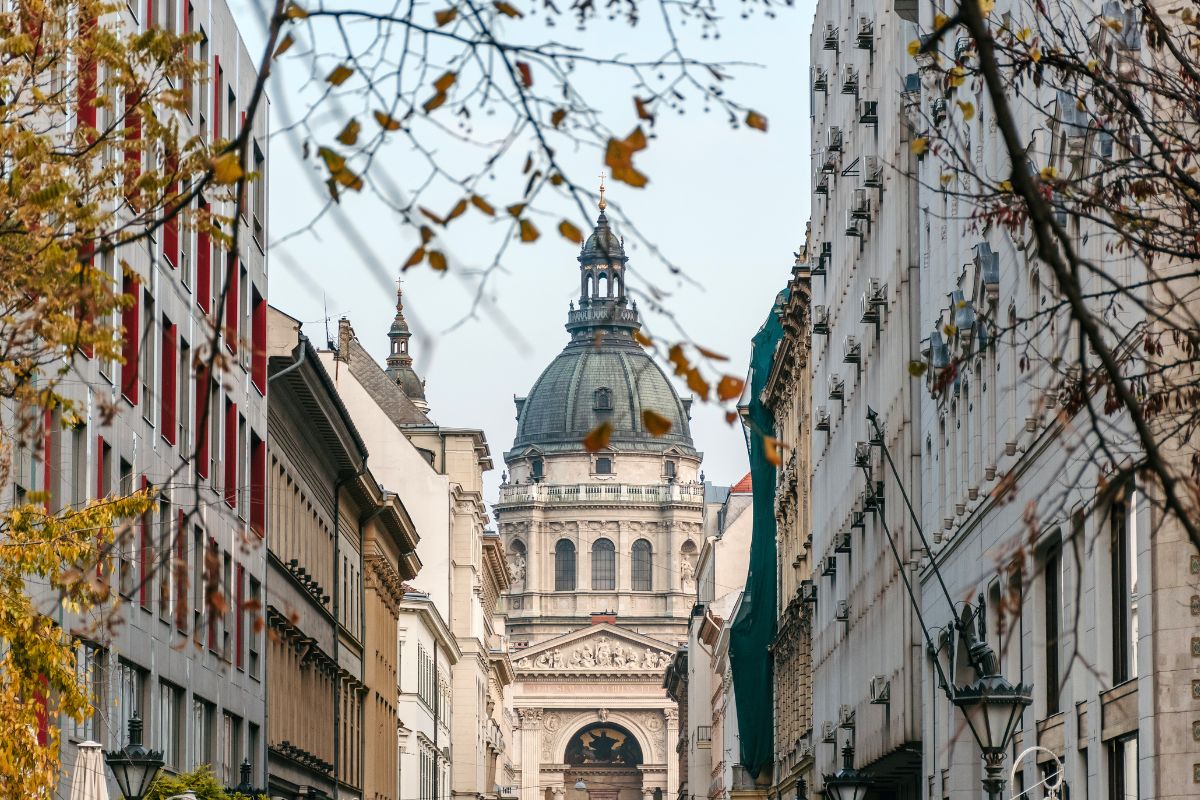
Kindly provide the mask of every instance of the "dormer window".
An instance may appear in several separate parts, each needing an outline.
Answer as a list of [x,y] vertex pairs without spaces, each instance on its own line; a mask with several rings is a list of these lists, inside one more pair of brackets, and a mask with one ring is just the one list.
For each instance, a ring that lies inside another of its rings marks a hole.
[[664,463],[664,475],[669,479],[674,479],[676,476],[676,462],[672,459],[667,459]]
[[612,474],[612,461],[611,457],[605,456],[596,457],[595,466],[595,472],[598,474]]
[[531,460],[531,475],[535,480],[544,477],[544,460],[539,457]]
[[594,405],[593,407],[595,411],[612,411],[612,394],[610,389],[606,387],[602,387],[595,390],[594,395]]

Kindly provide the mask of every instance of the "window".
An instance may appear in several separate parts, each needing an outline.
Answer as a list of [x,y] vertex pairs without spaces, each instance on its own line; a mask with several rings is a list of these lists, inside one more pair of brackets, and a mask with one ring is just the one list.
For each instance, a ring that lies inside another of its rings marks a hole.
[[160,430],[162,438],[170,445],[176,444],[177,437],[178,373],[176,345],[177,339],[177,328],[164,314],[162,322],[161,365],[162,384],[160,418]]
[[146,680],[144,671],[123,660],[118,662],[113,688],[116,694],[109,730],[109,744],[112,749],[119,749],[128,743],[128,721],[134,716],[145,717],[142,711]]
[[[212,264],[213,246],[210,232],[201,229],[197,234],[197,273],[195,293],[195,301],[198,307],[206,314],[210,313],[212,300]],[[209,211],[209,205],[201,200],[200,204],[201,216]]]
[[611,457],[606,456],[596,457],[595,466],[595,474],[612,474],[612,461]]
[[235,570],[235,582],[231,589],[234,601],[232,612],[235,616],[236,635],[234,644],[235,648],[234,662],[237,669],[244,669],[245,663],[244,657],[246,632],[246,606],[244,593],[245,581],[245,572],[243,564],[237,564]]
[[664,463],[664,475],[669,479],[674,479],[676,476],[676,462],[672,459],[667,459]]
[[513,591],[523,591],[525,587],[525,580],[528,568],[527,549],[521,540],[514,540],[509,547],[510,554],[509,559],[509,572]]
[[217,773],[223,776],[224,785],[230,786],[235,784],[239,781],[238,770],[241,760],[241,736],[242,722],[240,718],[228,712],[223,712],[221,735],[222,744],[220,753],[221,759]]
[[82,508],[88,499],[87,475],[88,461],[88,453],[87,446],[88,442],[86,425],[80,424],[72,428],[70,432],[71,446],[70,505],[75,508]]
[[212,733],[214,706],[198,697],[193,697],[190,723],[190,733],[191,751],[189,761],[193,769],[199,766],[212,763]]
[[574,591],[576,583],[576,550],[574,544],[568,540],[562,539],[555,544],[555,591]]
[[240,305],[238,300],[240,272],[237,255],[228,253],[226,260],[225,284],[223,288],[225,295],[224,322],[224,338],[226,346],[232,353],[237,354],[238,350]]
[[247,452],[248,437],[245,417],[239,413],[237,429],[237,511],[239,519],[244,520],[248,519],[249,505],[249,460]]
[[258,178],[248,185],[248,189],[252,191],[252,229],[254,239],[261,249],[265,246],[264,227],[266,220],[266,204],[267,182],[265,158],[257,142],[255,142],[252,149],[253,155],[253,169]]
[[1061,688],[1060,661],[1062,611],[1062,546],[1060,541],[1056,541],[1044,552],[1043,560],[1044,604],[1043,633],[1044,673],[1043,678],[1046,694],[1046,716],[1060,712],[1059,696]]
[[611,390],[605,386],[594,390],[594,405],[593,407],[595,411],[612,411],[612,399]]
[[156,722],[156,735],[151,747],[162,750],[165,763],[168,767],[182,767],[180,736],[181,707],[183,700],[183,690],[165,681],[160,681],[158,688],[158,716]]
[[91,710],[81,722],[73,722],[72,737],[79,741],[100,741],[99,725],[101,719],[100,710],[104,707],[103,686],[104,688],[103,673],[104,652],[95,646],[85,642],[79,642],[76,649],[76,683],[87,695]]
[[256,287],[251,287],[251,381],[260,394],[265,396],[267,383],[267,303]]
[[1119,738],[1110,743],[1109,768],[1110,800],[1136,800],[1140,798],[1138,774],[1138,741],[1137,734]]
[[615,558],[615,548],[612,542],[604,537],[595,541],[592,547],[592,590],[615,590],[616,569]]
[[250,508],[249,518],[251,529],[261,538],[265,536],[266,497],[266,444],[251,430],[250,437],[250,487],[249,498]]
[[224,463],[224,499],[229,508],[237,508],[239,467],[237,455],[239,450],[237,438],[238,428],[238,419],[237,404],[227,399],[225,403],[224,425],[225,431],[223,459]]
[[[130,598],[137,583],[136,567],[137,561],[137,539],[131,527],[126,527],[120,534],[119,548],[120,558],[118,581],[120,594]],[[133,493],[133,466],[124,459],[120,459],[120,476],[119,495],[127,496]]]
[[147,290],[143,292],[144,330],[141,334],[142,341],[141,354],[140,377],[143,396],[142,409],[143,416],[153,427],[154,421],[154,396],[156,376],[155,371],[155,306],[152,294]]
[[137,407],[139,395],[139,383],[137,371],[140,362],[139,355],[140,334],[139,309],[141,294],[139,283],[136,277],[126,274],[123,279],[122,293],[132,298],[131,304],[125,307],[122,312],[121,324],[125,332],[122,348],[123,363],[121,367],[121,395],[132,405]]
[[259,663],[260,665],[258,626],[257,621],[260,617],[262,604],[261,593],[261,583],[251,575],[249,579],[249,604],[247,613],[253,614],[252,620],[249,626],[248,639],[248,648],[249,654],[248,659],[250,675],[255,678],[259,678]]
[[191,353],[189,343],[181,338],[179,342],[179,350],[178,365],[173,365],[177,372],[176,380],[177,384],[176,392],[178,397],[179,407],[177,412],[179,433],[178,438],[181,458],[187,458],[191,456],[189,449],[192,445],[191,440],[191,421],[189,401],[192,396],[192,388],[190,384],[191,370]]
[[650,542],[644,539],[640,539],[633,544],[631,552],[631,589],[635,591],[650,591],[652,587],[652,548]]
[[544,477],[544,460],[539,457],[534,457],[531,462],[531,474],[533,478],[538,479]]
[[1137,559],[1136,490],[1127,489],[1114,501],[1109,513],[1112,581],[1113,682],[1118,683],[1137,677]]

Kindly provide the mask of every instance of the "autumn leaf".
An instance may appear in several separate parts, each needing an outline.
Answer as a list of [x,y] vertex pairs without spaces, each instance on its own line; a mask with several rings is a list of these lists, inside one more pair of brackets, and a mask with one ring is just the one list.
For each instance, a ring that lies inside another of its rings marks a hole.
[[639,330],[635,330],[633,333],[633,337],[636,342],[644,347],[648,348],[653,346],[653,342],[651,338]]
[[551,114],[550,121],[554,128],[559,128],[561,124],[564,120],[567,114],[566,109],[558,108]]
[[423,246],[415,249],[408,259],[402,267],[402,270],[406,270],[422,262],[426,256],[426,252]]
[[443,92],[438,92],[422,104],[423,109],[427,114],[438,108],[446,102],[448,96]]
[[446,216],[443,225],[447,224],[452,220],[462,215],[467,209],[467,199],[460,199]]
[[527,203],[517,203],[507,207],[507,212],[513,217],[519,217],[526,207]]
[[768,127],[767,118],[758,112],[751,110],[747,112],[746,123],[751,128],[766,132]]
[[612,431],[612,422],[604,421],[586,435],[582,441],[582,444],[589,453],[594,453],[607,447],[609,443]]
[[774,437],[763,435],[764,456],[768,462],[775,466],[780,466],[782,459],[782,455],[783,443]]
[[929,144],[929,139],[923,136],[914,138],[910,146],[912,153],[919,156],[923,155],[928,150]]
[[419,232],[423,245],[426,245],[434,239],[435,235],[432,229],[428,226],[423,225],[419,227]]
[[479,195],[471,195],[470,200],[471,204],[477,208],[481,212],[488,216],[495,216],[495,208]]
[[700,354],[709,359],[717,361],[729,361],[728,357],[724,355],[706,348],[699,345],[694,345],[695,348]]
[[540,237],[540,233],[534,224],[527,219],[521,219],[519,223],[519,237],[522,242],[529,243],[536,241]]
[[285,11],[285,16],[289,19],[294,20],[303,19],[308,17],[308,12],[298,5],[294,3],[290,3]]
[[519,74],[522,83],[526,88],[530,88],[533,84],[533,79],[530,65],[526,62],[520,61],[516,61],[515,66]]
[[723,375],[720,380],[717,387],[717,396],[720,401],[726,401],[738,398],[742,395],[745,385],[745,380],[731,375]]
[[519,18],[523,16],[522,12],[503,0],[496,0],[493,3],[494,8],[501,13],[511,18]]
[[907,48],[908,54],[912,57],[916,57],[920,51],[921,43],[917,38],[909,42]]
[[435,22],[438,27],[442,27],[448,24],[457,18],[458,12],[456,8],[452,7],[435,12],[434,16]]
[[439,215],[427,208],[419,205],[418,211],[427,218],[439,225],[445,225],[444,220]]
[[230,151],[214,159],[211,165],[214,182],[219,185],[228,185],[237,182],[244,174],[236,152]]
[[638,118],[647,121],[652,125],[655,120],[655,116],[649,109],[649,101],[636,96],[633,98]]
[[643,188],[648,182],[648,178],[633,167],[632,158],[634,153],[646,147],[646,136],[639,126],[624,140],[609,138],[606,149],[605,164],[610,168],[612,177],[636,188]]
[[567,220],[562,220],[558,227],[559,233],[568,240],[577,244],[581,244],[583,240],[582,234],[579,228]]
[[644,409],[642,413],[642,420],[646,431],[655,437],[660,437],[669,433],[672,427],[672,422],[666,417],[650,409]]
[[687,387],[700,397],[701,401],[707,402],[710,389],[709,383],[703,378],[698,369],[694,367],[687,371],[686,379]]
[[976,111],[973,103],[969,101],[955,101],[960,110],[964,121],[971,121],[975,116]]
[[725,414],[725,420],[728,424],[732,425],[738,420],[739,416],[737,412],[733,411],[727,411]]
[[676,375],[681,376],[685,375],[690,368],[690,363],[683,352],[683,348],[681,344],[676,343],[669,348],[668,355],[668,359],[674,367]]
[[294,45],[295,40],[294,36],[289,33],[282,39],[272,55],[272,58],[278,58]]
[[401,123],[383,111],[376,110],[372,113],[379,126],[387,131],[396,131],[401,127]]
[[338,65],[326,78],[327,82],[335,86],[340,86],[353,75],[354,70],[346,65]]
[[446,71],[433,83],[434,89],[441,93],[447,92],[454,84],[457,78],[457,73],[453,71]]
[[446,271],[448,266],[446,257],[443,252],[436,250],[428,252],[429,265],[433,269],[439,271]]
[[352,146],[357,143],[359,133],[361,129],[361,124],[353,117],[336,137],[337,141],[347,146]]
[[913,377],[922,377],[928,369],[926,362],[918,360],[911,360],[908,364],[908,373]]

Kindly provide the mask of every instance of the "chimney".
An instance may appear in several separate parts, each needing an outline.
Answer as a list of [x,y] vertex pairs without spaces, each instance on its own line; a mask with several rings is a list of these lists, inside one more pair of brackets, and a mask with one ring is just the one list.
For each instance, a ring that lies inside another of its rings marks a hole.
[[349,359],[349,346],[350,340],[355,336],[349,320],[345,317],[341,317],[338,322],[338,335],[337,350],[335,356],[338,360],[348,363]]
[[603,624],[616,624],[617,620],[617,616],[615,611],[604,611],[600,612],[592,612],[590,616],[591,623],[592,625]]

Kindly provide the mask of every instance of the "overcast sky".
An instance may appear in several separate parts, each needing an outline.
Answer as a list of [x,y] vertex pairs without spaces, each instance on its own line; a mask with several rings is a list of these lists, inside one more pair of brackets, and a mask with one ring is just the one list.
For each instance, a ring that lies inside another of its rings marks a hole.
[[[694,39],[692,52],[706,59],[751,61],[762,66],[737,69],[727,91],[769,118],[769,133],[730,128],[722,116],[692,104],[685,115],[660,114],[651,146],[635,160],[651,182],[642,190],[610,182],[609,197],[687,276],[673,277],[641,247],[629,245],[631,288],[648,280],[672,293],[666,303],[696,342],[730,356],[728,372],[745,376],[750,341],[788,277],[807,220],[809,192],[808,42],[812,17],[812,0],[802,0],[775,19],[739,19],[740,2],[719,3],[728,15],[717,42]],[[552,218],[538,222],[545,234],[535,245],[511,244],[502,259],[503,273],[490,283],[483,313],[456,326],[469,311],[475,284],[470,271],[489,263],[503,228],[478,221],[450,230],[451,272],[439,275],[423,265],[404,274],[406,313],[415,330],[412,345],[417,371],[425,378],[434,421],[447,426],[483,428],[497,466],[487,478],[488,501],[494,499],[505,452],[515,433],[513,395],[524,395],[568,339],[563,327],[569,302],[578,295],[577,247],[556,235]],[[325,316],[334,331],[339,317],[348,316],[363,344],[382,361],[387,351],[386,332],[394,312],[394,277],[415,245],[415,235],[404,229],[382,202],[365,195],[347,195],[337,214],[326,215],[308,231],[271,248],[269,302],[305,322],[305,332],[318,345],[325,343]],[[295,140],[279,137],[271,143],[270,222],[273,241],[314,216],[325,197],[314,166],[301,160]],[[692,432],[710,481],[734,483],[748,470],[741,426],[728,426],[720,408],[696,404]],[[581,42],[600,56],[659,46],[661,31],[645,21],[634,30],[612,23],[590,27]],[[587,83],[588,95],[614,130],[630,130],[637,122],[625,83]],[[270,90],[274,130],[297,112],[295,81],[283,68],[275,70]],[[232,4],[252,53],[261,52],[261,23],[253,5]],[[603,170],[602,153],[586,150],[562,155],[579,180]],[[419,162],[399,148],[387,154],[386,168],[401,185]],[[524,182],[520,175],[496,176],[490,192],[503,203],[519,197]],[[593,223],[564,204],[558,216],[569,216],[587,234]],[[650,332],[670,339],[669,325],[650,317]]]

